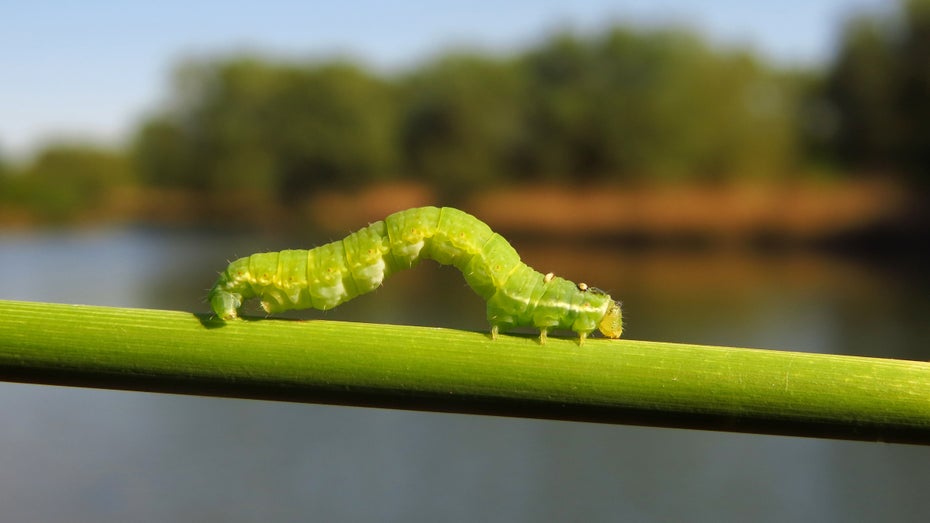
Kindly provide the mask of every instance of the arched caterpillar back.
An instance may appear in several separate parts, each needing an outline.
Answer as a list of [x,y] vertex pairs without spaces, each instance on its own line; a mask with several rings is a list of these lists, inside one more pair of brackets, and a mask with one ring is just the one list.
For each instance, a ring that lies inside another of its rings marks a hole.
[[459,268],[471,288],[487,301],[487,315],[494,338],[499,330],[517,326],[532,326],[540,329],[540,340],[544,343],[549,329],[569,329],[579,334],[581,342],[597,327],[606,337],[617,338],[622,334],[622,313],[620,304],[598,289],[533,270],[521,261],[518,254],[508,242],[475,217],[454,208],[421,207],[395,213],[338,241],[309,250],[291,250],[256,254],[233,261],[221,275],[209,294],[209,303],[222,320],[233,320],[244,300],[258,296],[265,311],[272,313],[293,309],[313,308],[326,310],[379,287],[385,278],[394,272],[413,267],[423,258]]

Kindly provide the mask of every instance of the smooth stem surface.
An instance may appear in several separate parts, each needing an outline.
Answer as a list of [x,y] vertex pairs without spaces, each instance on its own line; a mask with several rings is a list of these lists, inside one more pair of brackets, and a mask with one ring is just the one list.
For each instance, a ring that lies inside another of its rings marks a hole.
[[502,336],[492,341],[488,334],[433,328],[324,321],[242,320],[223,324],[203,315],[180,312],[0,301],[0,379],[7,381],[234,397],[501,415],[926,444],[930,443],[930,364],[925,362],[623,340],[590,339],[580,348],[576,339],[551,338],[542,346],[535,337]]

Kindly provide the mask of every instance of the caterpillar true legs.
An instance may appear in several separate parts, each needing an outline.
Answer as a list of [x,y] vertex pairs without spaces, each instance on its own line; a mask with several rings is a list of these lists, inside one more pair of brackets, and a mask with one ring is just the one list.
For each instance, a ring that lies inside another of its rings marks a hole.
[[548,274],[544,275],[527,266],[508,242],[475,217],[454,208],[421,207],[395,213],[340,240],[309,250],[291,250],[256,254],[233,261],[221,275],[208,296],[212,309],[223,320],[235,319],[244,300],[257,296],[266,312],[273,313],[293,309],[313,308],[326,310],[379,287],[385,278],[399,270],[411,268],[423,258],[459,268],[471,288],[487,301],[487,314],[493,338],[502,330],[517,326],[532,326],[540,329],[540,342],[545,343],[548,331],[554,329],[569,329],[579,334],[581,342],[597,327],[606,337],[617,338],[622,334],[622,312],[620,304],[603,291]]

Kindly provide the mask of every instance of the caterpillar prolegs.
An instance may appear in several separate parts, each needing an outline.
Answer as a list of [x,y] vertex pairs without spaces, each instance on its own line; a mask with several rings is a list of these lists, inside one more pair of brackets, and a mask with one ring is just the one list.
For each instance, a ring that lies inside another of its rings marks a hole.
[[581,343],[597,327],[606,337],[617,338],[622,334],[622,314],[620,304],[603,291],[548,274],[542,274],[522,263],[515,249],[501,236],[480,220],[455,208],[421,207],[395,213],[338,241],[308,250],[290,250],[256,254],[233,261],[221,275],[208,295],[212,309],[223,320],[235,319],[244,300],[257,297],[265,311],[272,313],[293,309],[313,308],[326,310],[378,288],[386,277],[397,271],[413,267],[422,259],[431,259],[443,265],[453,265],[461,271],[470,287],[487,302],[487,315],[493,339],[503,329],[518,326],[531,326],[540,329],[540,341],[544,343],[549,329],[569,329],[579,334]]

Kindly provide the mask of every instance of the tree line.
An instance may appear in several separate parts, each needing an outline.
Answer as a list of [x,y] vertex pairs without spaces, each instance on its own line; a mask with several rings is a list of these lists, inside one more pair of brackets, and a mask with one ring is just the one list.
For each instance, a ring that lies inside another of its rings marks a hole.
[[797,158],[792,127],[796,119],[795,75],[774,70],[749,53],[714,51],[696,36],[679,31],[638,32],[618,27],[592,37],[563,33],[517,56],[499,57],[470,53],[446,54],[406,74],[384,78],[346,62],[311,65],[272,63],[252,58],[188,64],[176,76],[172,108],[144,125],[134,146],[145,183],[178,185],[218,191],[249,190],[287,201],[326,186],[351,186],[389,178],[407,177],[425,181],[456,194],[508,182],[543,180],[562,182],[610,182],[657,176],[672,178],[777,175],[793,169]]
[[379,74],[346,60],[321,63],[280,62],[255,56],[189,61],[176,68],[168,103],[142,123],[124,151],[76,145],[50,145],[23,167],[0,161],[0,204],[40,209],[54,220],[97,204],[109,188],[127,185],[197,191],[214,197],[246,193],[275,205],[297,202],[321,188],[349,188],[379,181],[411,179],[428,183],[447,195],[461,195],[503,184],[525,183],[604,184],[650,180],[709,180],[800,177],[829,172],[841,177],[867,172],[892,173],[917,184],[926,178],[930,164],[930,0],[904,0],[894,14],[857,16],[846,23],[836,58],[821,70],[778,68],[752,52],[714,48],[698,35],[678,29],[637,30],[617,25],[597,34],[558,33],[528,49],[505,56],[471,52],[446,53],[405,73]]

